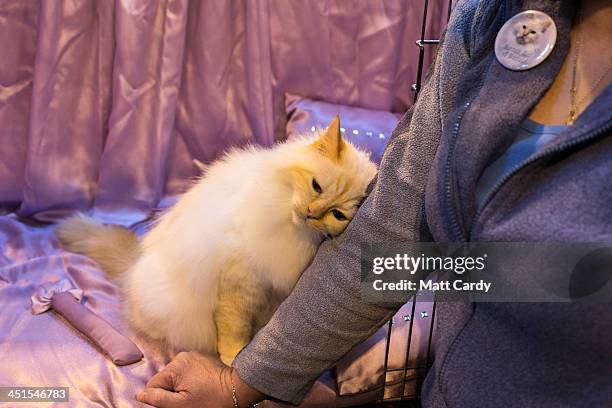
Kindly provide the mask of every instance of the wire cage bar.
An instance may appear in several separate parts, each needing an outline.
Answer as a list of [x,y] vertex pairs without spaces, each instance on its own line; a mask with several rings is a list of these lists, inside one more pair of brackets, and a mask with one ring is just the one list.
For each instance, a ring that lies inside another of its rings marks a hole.
[[[436,310],[435,293],[433,296],[430,308],[431,313],[422,311],[419,314],[419,294],[413,298],[409,314],[403,316],[404,321],[409,322],[405,356],[403,367],[399,368],[389,368],[390,352],[394,322],[392,318],[387,324],[387,330],[381,390],[378,399],[379,403],[402,402],[402,407],[419,407],[421,388],[427,372],[433,363],[432,344],[434,333]],[[415,82],[411,87],[414,93],[414,101],[416,102],[423,80],[423,68],[425,57],[425,47],[440,44],[440,39],[426,39],[427,17],[429,5],[429,0],[424,0],[423,6],[422,25],[419,39],[415,41],[419,53],[417,73]],[[412,352],[411,347],[413,339],[414,321],[419,318],[429,318],[429,325],[425,359],[415,359],[415,364],[411,363]],[[450,18],[453,4],[452,0],[448,1],[447,22]],[[401,380],[388,381],[388,378],[395,379],[399,371],[401,375]]]

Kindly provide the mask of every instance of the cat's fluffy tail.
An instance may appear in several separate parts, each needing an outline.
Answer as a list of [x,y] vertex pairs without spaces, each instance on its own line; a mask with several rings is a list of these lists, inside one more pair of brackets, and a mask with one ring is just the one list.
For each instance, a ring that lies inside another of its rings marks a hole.
[[60,222],[55,231],[64,249],[90,257],[100,265],[106,273],[113,277],[119,277],[138,259],[140,249],[138,237],[132,232],[125,228],[118,226],[102,224],[93,219],[82,214],[78,214]]

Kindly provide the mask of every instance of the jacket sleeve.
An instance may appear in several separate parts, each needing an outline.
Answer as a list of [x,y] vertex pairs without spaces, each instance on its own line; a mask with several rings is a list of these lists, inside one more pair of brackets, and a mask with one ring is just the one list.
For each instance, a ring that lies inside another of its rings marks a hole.
[[372,185],[372,191],[344,233],[336,239],[325,241],[289,296],[280,306],[269,322],[239,354],[233,364],[241,378],[257,390],[276,399],[299,404],[315,380],[353,347],[367,338],[389,319],[401,305],[380,306],[364,302],[360,297],[360,244],[364,242],[419,241],[423,224],[424,194],[428,173],[436,151],[442,130],[444,117],[450,107],[461,70],[468,57],[466,28],[471,26],[471,17],[474,13],[472,2],[464,1],[457,4],[438,53],[437,60],[429,74],[415,107],[405,115],[393,133],[384,154],[377,179]]

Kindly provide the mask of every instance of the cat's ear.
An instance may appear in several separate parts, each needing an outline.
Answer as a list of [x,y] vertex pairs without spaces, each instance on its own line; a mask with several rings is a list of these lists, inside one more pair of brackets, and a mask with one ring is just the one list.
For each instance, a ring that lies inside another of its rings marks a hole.
[[343,141],[340,129],[340,120],[337,114],[326,129],[320,135],[320,137],[311,145],[315,148],[329,159],[337,162],[340,158],[341,153],[344,147],[344,141]]

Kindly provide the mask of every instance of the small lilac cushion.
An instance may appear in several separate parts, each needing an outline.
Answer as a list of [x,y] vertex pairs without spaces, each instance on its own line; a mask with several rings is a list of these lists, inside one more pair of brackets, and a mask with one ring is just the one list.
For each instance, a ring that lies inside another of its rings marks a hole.
[[132,341],[118,332],[107,322],[84,306],[81,302],[83,294],[80,289],[75,289],[67,280],[63,279],[54,283],[46,283],[40,286],[32,297],[32,313],[39,314],[51,309],[65,318],[71,325],[88,338],[110,357],[114,364],[121,366],[130,364],[140,361],[144,355]]
[[372,160],[379,165],[385,147],[392,132],[401,118],[400,114],[390,112],[343,105],[314,100],[287,93],[285,97],[285,106],[288,120],[286,129],[287,137],[290,138],[312,132],[318,128],[325,128],[331,121],[335,115],[340,115],[341,129],[344,138],[362,149],[371,153]]

